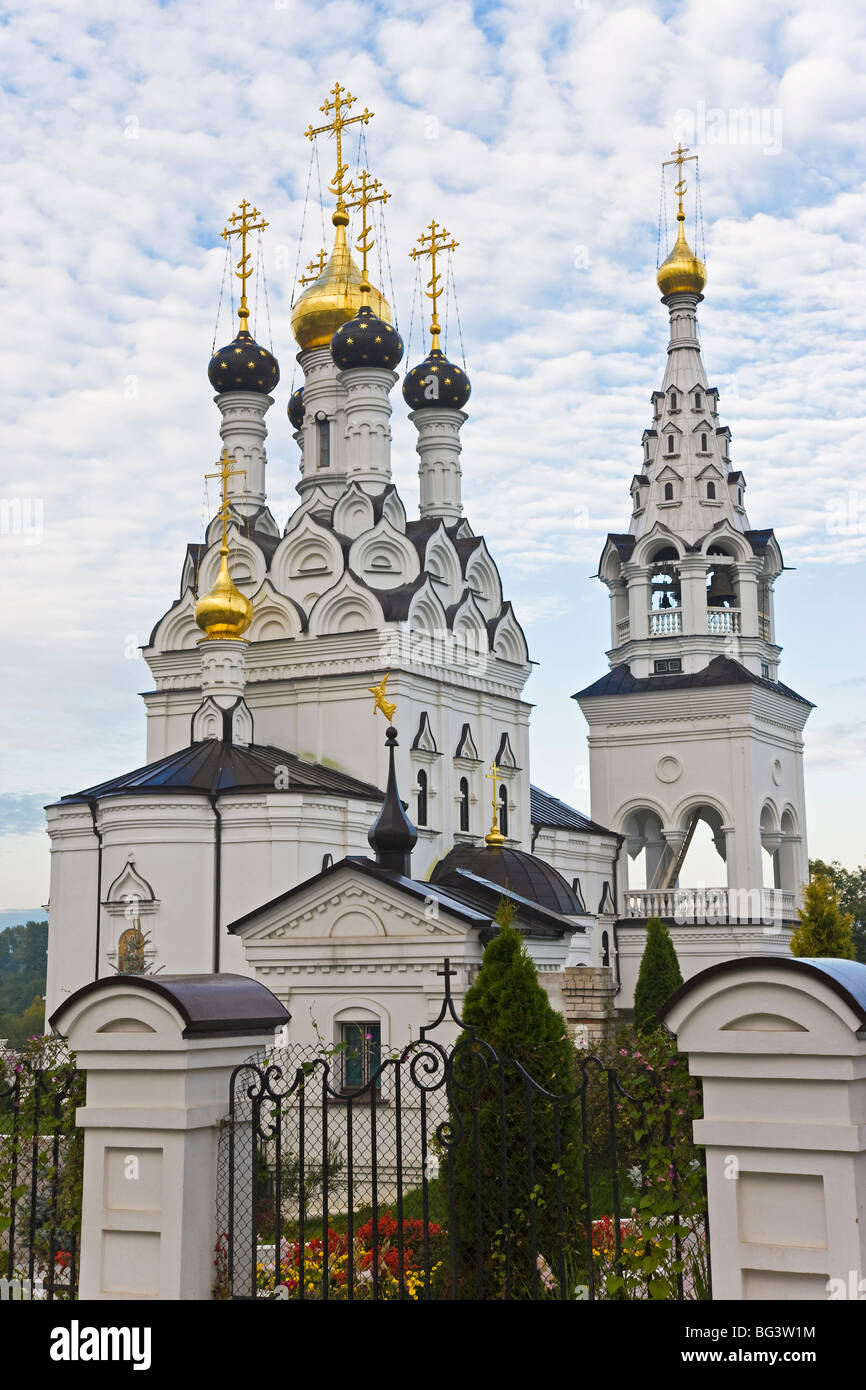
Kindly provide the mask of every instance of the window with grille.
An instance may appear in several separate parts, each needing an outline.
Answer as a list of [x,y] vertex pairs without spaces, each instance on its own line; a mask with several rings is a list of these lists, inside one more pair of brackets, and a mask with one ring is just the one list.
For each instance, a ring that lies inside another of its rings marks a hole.
[[707,487],[707,500],[715,500],[716,496],[716,488],[714,482],[708,482]]
[[667,481],[664,486],[664,501],[672,501],[674,497],[673,484]]
[[467,777],[462,777],[459,784],[460,795],[459,818],[459,827],[461,831],[469,832],[469,816],[470,812],[469,797],[469,786]]
[[[342,1090],[347,1093],[359,1091],[369,1086],[381,1064],[381,1023],[358,1021],[342,1023],[340,1040],[343,1045],[342,1058]],[[381,1089],[381,1078],[376,1078],[373,1090],[378,1094]]]
[[330,421],[321,411],[316,417],[319,447],[319,468],[326,468],[330,467]]
[[503,836],[508,837],[508,797],[506,784],[500,784],[498,796],[499,803],[498,814],[498,820],[500,832]]
[[654,661],[654,674],[665,674],[682,672],[682,662],[681,658],[670,658],[666,659],[659,659]]

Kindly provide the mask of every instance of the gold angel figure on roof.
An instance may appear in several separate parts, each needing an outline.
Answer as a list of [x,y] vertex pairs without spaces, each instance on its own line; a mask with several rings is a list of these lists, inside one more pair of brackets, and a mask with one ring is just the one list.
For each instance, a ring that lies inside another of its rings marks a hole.
[[373,694],[375,698],[374,712],[381,711],[390,725],[392,722],[396,708],[396,704],[387,700],[385,696],[386,684],[390,673],[386,673],[383,678],[379,686],[372,687],[368,687],[369,692]]

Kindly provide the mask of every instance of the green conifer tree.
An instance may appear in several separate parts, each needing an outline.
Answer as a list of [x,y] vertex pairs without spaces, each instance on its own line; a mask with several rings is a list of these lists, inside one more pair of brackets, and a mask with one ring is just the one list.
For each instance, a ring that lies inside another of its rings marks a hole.
[[854,915],[841,910],[838,893],[829,878],[820,875],[815,877],[803,889],[803,907],[798,910],[799,925],[791,938],[791,953],[797,957],[828,957],[848,959],[855,959],[855,947],[853,935]]
[[665,1001],[683,982],[675,948],[667,927],[658,917],[648,918],[646,941],[634,995],[634,1022],[638,1033],[657,1027],[657,1015]]
[[496,1297],[508,1277],[512,1297],[530,1297],[538,1283],[552,1291],[569,1244],[580,1240],[580,1135],[578,1106],[575,1102],[557,1106],[541,1094],[538,1087],[559,1096],[574,1094],[577,1079],[576,1054],[562,1017],[551,1006],[514,923],[515,909],[510,900],[502,899],[496,914],[498,933],[487,946],[477,980],[466,995],[462,1016],[468,1026],[455,1047],[452,1121],[461,1133],[446,1170],[452,1179],[461,1295],[479,1297],[479,1276],[483,1281],[485,1297]]

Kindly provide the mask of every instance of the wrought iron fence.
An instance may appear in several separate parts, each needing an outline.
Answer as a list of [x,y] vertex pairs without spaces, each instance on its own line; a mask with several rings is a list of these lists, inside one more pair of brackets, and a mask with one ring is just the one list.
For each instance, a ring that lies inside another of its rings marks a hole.
[[83,1102],[84,1081],[60,1039],[32,1040],[22,1051],[0,1050],[0,1273],[8,1297],[25,1297],[64,1300],[77,1299],[77,1271],[80,1234],[83,1137],[75,1125],[75,1108]]
[[[661,1297],[708,1298],[708,1240],[703,1172],[693,1164],[685,1175],[665,1156],[667,1202],[647,1199],[656,1176],[652,1158],[637,1162],[631,1137],[649,1102],[626,1091],[615,1067],[595,1056],[577,1056],[560,1095],[539,1084],[520,1060],[502,1057],[470,1028],[447,1047],[430,1037],[446,1019],[463,1028],[451,1000],[446,962],[445,997],[438,1019],[402,1050],[382,1058],[365,1084],[349,1089],[341,1049],[271,1049],[235,1069],[220,1151],[215,1296],[234,1298],[552,1300]],[[665,1155],[665,1135],[661,1131],[652,1152]]]

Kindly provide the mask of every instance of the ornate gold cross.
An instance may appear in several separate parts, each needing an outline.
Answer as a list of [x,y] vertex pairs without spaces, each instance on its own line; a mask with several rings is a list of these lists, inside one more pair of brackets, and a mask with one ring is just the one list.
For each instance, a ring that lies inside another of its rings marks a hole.
[[300,276],[299,283],[304,287],[318,279],[324,269],[327,259],[327,255],[326,251],[323,247],[318,253],[307,265],[306,269],[309,274]]
[[492,781],[492,800],[493,816],[490,830],[485,838],[488,845],[500,845],[505,843],[505,838],[500,832],[498,820],[497,778],[500,771],[494,758],[489,771],[484,775]]
[[205,478],[220,478],[222,482],[222,498],[220,507],[217,514],[222,523],[222,535],[221,548],[227,552],[227,529],[231,510],[228,495],[228,479],[232,476],[242,475],[246,479],[247,470],[230,467],[237,462],[236,457],[228,455],[228,448],[224,447],[218,464],[219,472],[205,474]]
[[347,208],[361,208],[362,224],[361,236],[356,242],[356,248],[362,255],[362,280],[360,286],[362,293],[369,293],[371,287],[368,277],[368,255],[373,246],[372,229],[368,223],[367,212],[370,204],[387,201],[391,195],[382,186],[379,180],[371,178],[365,169],[356,180],[351,183],[346,191],[351,200],[346,203]]
[[683,205],[682,200],[687,189],[687,185],[683,176],[682,167],[684,163],[698,160],[698,154],[688,154],[689,147],[685,147],[679,142],[676,150],[670,153],[675,157],[663,162],[663,167],[676,164],[678,168],[678,181],[673,191],[679,200],[678,217],[683,214]]
[[334,134],[336,141],[337,166],[334,178],[329,186],[330,190],[337,198],[337,212],[345,214],[344,189],[344,182],[349,165],[342,162],[342,131],[346,126],[360,122],[366,125],[374,114],[365,107],[364,111],[349,118],[343,114],[354,104],[356,98],[337,82],[331,90],[330,95],[334,98],[333,102],[327,99],[320,109],[327,117],[333,112],[333,120],[315,129],[311,124],[304,133],[311,141],[320,133]]
[[437,255],[443,252],[456,250],[459,244],[453,240],[448,240],[450,233],[435,221],[431,220],[429,233],[422,234],[418,239],[419,245],[410,252],[411,259],[416,260],[425,255],[430,257],[431,277],[428,281],[425,293],[433,302],[433,311],[430,331],[432,336],[432,349],[439,349],[439,335],[441,331],[437,311],[437,302],[442,292],[440,285],[441,276],[437,271]]
[[[243,199],[240,204],[240,210],[232,214],[220,236],[228,242],[232,236],[238,235],[241,240],[241,257],[237,264],[236,273],[241,282],[242,289],[240,305],[238,312],[241,330],[246,330],[249,316],[246,294],[246,282],[254,270],[249,264],[250,256],[247,250],[247,236],[253,231],[263,231],[268,225],[259,210]],[[256,222],[256,218],[262,219]]]

